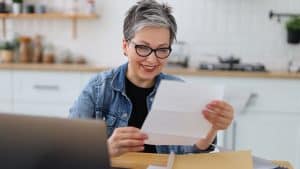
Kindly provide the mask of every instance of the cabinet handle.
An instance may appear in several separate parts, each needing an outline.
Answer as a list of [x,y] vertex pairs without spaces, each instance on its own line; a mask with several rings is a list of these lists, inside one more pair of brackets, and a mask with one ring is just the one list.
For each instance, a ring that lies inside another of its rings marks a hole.
[[54,91],[58,91],[59,90],[59,86],[55,85],[34,85],[33,88],[37,90],[48,90],[51,91],[49,90]]
[[258,94],[256,93],[251,93],[245,105],[240,114],[246,114],[246,111],[247,107],[248,107],[255,103],[255,101],[258,97]]

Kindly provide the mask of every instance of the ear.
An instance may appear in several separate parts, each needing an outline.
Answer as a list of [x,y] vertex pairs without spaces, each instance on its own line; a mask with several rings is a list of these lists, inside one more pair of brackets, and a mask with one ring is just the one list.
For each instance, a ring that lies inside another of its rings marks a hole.
[[127,56],[127,53],[129,46],[128,42],[124,39],[126,38],[123,38],[122,43],[122,47],[124,55]]

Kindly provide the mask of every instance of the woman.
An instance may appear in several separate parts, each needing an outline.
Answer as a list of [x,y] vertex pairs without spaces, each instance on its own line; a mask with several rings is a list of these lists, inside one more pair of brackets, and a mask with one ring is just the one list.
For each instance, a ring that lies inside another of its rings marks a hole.
[[180,80],[179,78],[161,73],[171,52],[171,45],[175,38],[177,29],[175,18],[172,16],[170,7],[165,4],[161,4],[153,0],[142,0],[129,9],[124,21],[123,30],[124,38],[122,44],[124,55],[128,58],[128,62],[115,69],[108,71],[99,74],[90,81],[74,104],[70,111],[70,118],[91,118],[102,119],[106,121],[108,131],[108,144],[110,156],[118,156],[124,153],[142,151],[156,153],[168,153],[173,150],[176,153],[190,153],[205,152],[213,150],[212,143],[215,142],[217,131],[225,129],[229,126],[233,118],[233,110],[231,106],[225,102],[216,100],[209,103],[203,111],[204,117],[213,125],[206,138],[200,140],[193,146],[163,146],[145,145],[144,143],[147,138],[146,134],[141,132],[140,129],[148,113],[151,109],[152,102],[159,84],[162,79],[175,80]]

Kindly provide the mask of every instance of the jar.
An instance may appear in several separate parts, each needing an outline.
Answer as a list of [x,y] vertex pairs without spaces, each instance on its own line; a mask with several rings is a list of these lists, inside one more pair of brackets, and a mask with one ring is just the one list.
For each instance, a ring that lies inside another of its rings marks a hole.
[[13,51],[9,50],[1,50],[0,53],[2,62],[5,63],[12,63],[13,61],[13,53],[14,55]]
[[23,3],[18,3],[14,2],[12,5],[12,13],[15,14],[21,14],[22,12],[22,7],[23,9],[22,4]]
[[42,37],[39,35],[37,35],[34,39],[33,43],[34,43],[33,57],[32,60],[34,63],[38,63],[42,61],[43,53],[42,41]]
[[78,64],[86,64],[87,62],[84,56],[80,55],[77,57],[76,56],[75,63]]
[[71,51],[69,49],[61,48],[60,49],[56,48],[57,62],[65,64],[69,64],[73,63],[73,60]]
[[19,57],[19,61],[22,63],[27,63],[31,61],[30,53],[31,55],[30,48],[30,44],[31,40],[30,37],[22,36],[24,37],[20,37],[20,42]]
[[45,46],[44,54],[42,58],[42,62],[47,64],[51,64],[55,62],[54,48],[53,45],[48,44],[48,45]]

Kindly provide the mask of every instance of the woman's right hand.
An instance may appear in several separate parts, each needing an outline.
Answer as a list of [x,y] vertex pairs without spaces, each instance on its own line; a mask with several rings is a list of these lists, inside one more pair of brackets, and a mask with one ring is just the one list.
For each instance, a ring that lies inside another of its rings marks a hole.
[[108,150],[111,157],[119,156],[127,152],[134,152],[143,151],[144,149],[144,142],[148,137],[146,134],[141,132],[140,129],[133,127],[119,127],[121,128],[116,128],[113,133],[108,140]]

